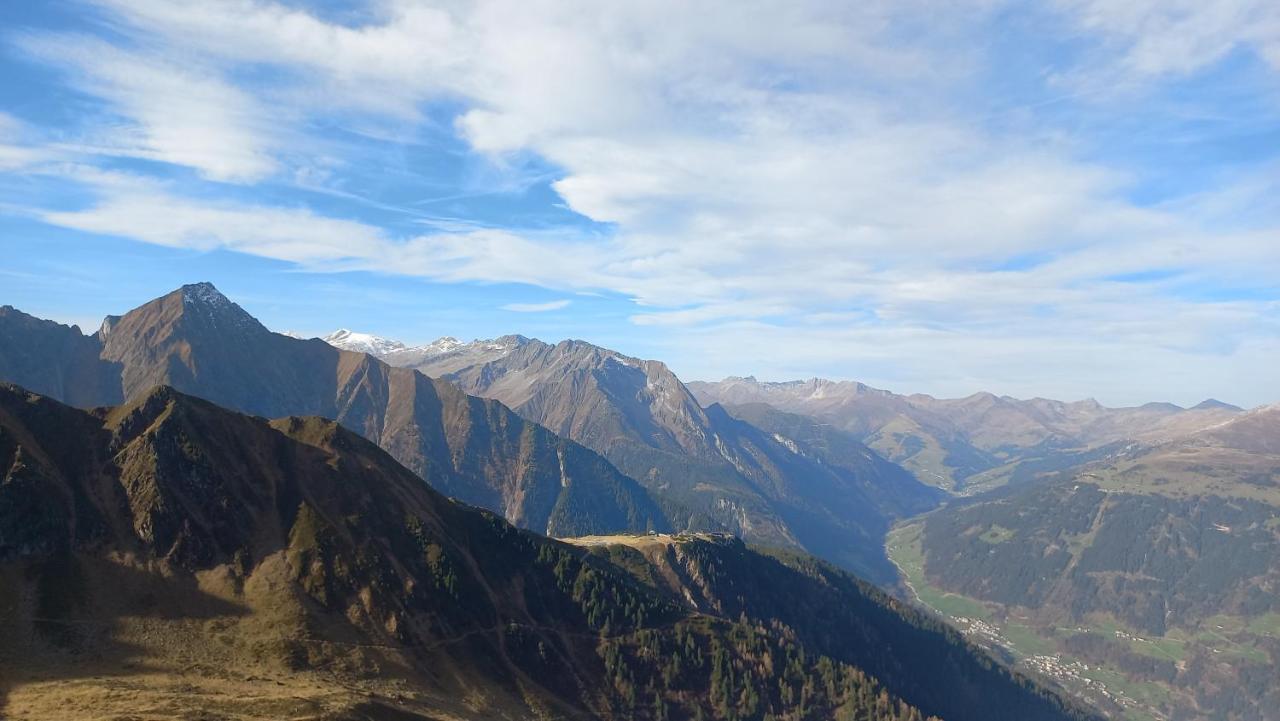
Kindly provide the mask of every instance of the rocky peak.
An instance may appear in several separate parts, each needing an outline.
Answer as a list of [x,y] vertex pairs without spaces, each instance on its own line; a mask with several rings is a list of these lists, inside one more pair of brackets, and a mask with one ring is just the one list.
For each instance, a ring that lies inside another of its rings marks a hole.
[[444,336],[421,348],[422,350],[438,354],[451,352],[465,346],[463,342],[452,336]]
[[200,282],[199,283],[183,285],[180,290],[185,304],[196,306],[205,306],[219,308],[224,308],[235,305],[210,282]]
[[[201,282],[193,284],[187,284],[160,300],[161,302],[174,300],[176,295],[181,301],[181,317],[185,319],[194,319],[199,323],[220,331],[230,331],[235,330],[259,333],[270,332],[252,316],[220,292],[211,282]],[[151,303],[143,306],[139,310],[146,309]]]
[[96,335],[100,341],[105,341],[118,322],[122,319],[120,315],[108,315],[103,320]]

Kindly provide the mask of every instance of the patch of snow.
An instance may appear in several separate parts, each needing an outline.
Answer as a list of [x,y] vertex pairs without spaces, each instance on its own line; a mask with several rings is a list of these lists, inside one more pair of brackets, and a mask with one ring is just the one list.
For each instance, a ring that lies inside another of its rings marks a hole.
[[189,305],[201,305],[216,308],[228,307],[232,305],[231,301],[227,298],[210,283],[203,282],[184,286],[182,288],[184,304]]
[[197,284],[184,285],[181,289],[185,313],[199,314],[216,326],[230,326],[237,329],[266,332],[265,328],[255,319],[231,301],[210,283],[202,282]]
[[479,344],[483,343],[483,349],[493,351],[504,351],[508,352],[516,348],[517,344],[509,341],[495,340],[489,341],[476,341],[475,344]]
[[439,355],[452,352],[462,348],[465,344],[453,337],[449,336],[444,336],[424,346],[403,349],[422,352],[425,355]]
[[612,361],[621,365],[634,368],[641,368],[641,362],[635,359],[614,354],[608,356],[608,360]]
[[565,462],[563,452],[561,449],[557,449],[557,457],[558,457],[562,488],[567,488],[570,484],[566,471]]
[[798,455],[802,455],[796,443],[790,439],[776,433],[773,434],[773,438],[794,454]]

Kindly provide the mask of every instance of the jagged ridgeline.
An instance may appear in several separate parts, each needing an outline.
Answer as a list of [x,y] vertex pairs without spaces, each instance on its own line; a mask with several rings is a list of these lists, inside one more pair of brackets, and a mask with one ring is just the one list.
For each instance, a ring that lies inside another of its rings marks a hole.
[[367,354],[341,351],[319,340],[300,340],[272,332],[206,282],[183,287],[121,316],[108,317],[96,335],[84,337],[78,329],[34,318],[10,307],[0,308],[0,379],[80,407],[120,404],[161,383],[241,412],[263,416],[316,415],[334,419],[388,451],[393,457],[443,493],[498,512],[517,525],[554,536],[626,530],[668,529],[667,515],[640,485],[620,472],[600,455],[517,415],[499,403],[466,395],[453,385],[408,369],[393,368]]
[[162,383],[242,412],[270,417],[313,414],[331,418],[376,443],[443,493],[498,512],[517,525],[554,536],[643,530],[727,530],[759,543],[805,549],[881,584],[896,584],[898,574],[885,555],[882,540],[892,521],[936,507],[942,495],[841,432],[799,417],[740,420],[718,406],[703,409],[680,380],[661,362],[640,360],[575,340],[552,345],[517,336],[466,344],[447,338],[419,349],[343,330],[324,343],[273,333],[207,283],[189,285],[106,322],[94,336],[8,308],[0,309],[0,378],[79,406],[117,404]]
[[[187,718],[444,719],[842,719],[991,718],[989,710],[1010,709],[1008,718],[1063,719],[1086,717],[993,665],[953,635],[824,567],[767,558],[734,543],[692,541],[696,564],[682,565],[705,583],[700,599],[677,598],[672,585],[639,580],[609,557],[521,531],[495,515],[446,499],[372,443],[329,420],[293,416],[274,421],[234,413],[162,386],[118,407],[83,412],[7,384],[0,387],[0,647],[0,714],[13,719],[159,716]],[[879,658],[878,666],[856,665],[851,651]],[[930,654],[938,657],[911,682],[914,665]],[[849,618],[866,613],[862,630]]]
[[803,417],[777,413],[732,413],[718,405],[701,406],[685,384],[661,361],[639,359],[576,339],[551,344],[517,335],[463,344],[449,337],[415,349],[383,339],[341,331],[328,338],[341,347],[372,350],[392,366],[410,368],[451,381],[467,393],[500,401],[526,419],[593,449],[658,497],[690,510],[698,517],[673,516],[677,528],[699,527],[699,519],[756,543],[804,549],[881,584],[896,584],[898,574],[883,552],[882,540],[893,520],[933,509],[944,495],[843,432]]

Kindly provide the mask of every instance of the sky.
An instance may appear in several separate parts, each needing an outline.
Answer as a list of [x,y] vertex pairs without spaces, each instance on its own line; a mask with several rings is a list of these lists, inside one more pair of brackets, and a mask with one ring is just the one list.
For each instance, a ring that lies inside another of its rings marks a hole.
[[93,331],[101,320],[189,282],[210,281],[271,328],[321,336],[341,326],[411,342],[520,333],[550,341],[577,337],[636,356],[662,359],[685,380],[752,374],[766,380],[825,377],[953,398],[984,390],[1021,397],[1094,398],[1113,406],[1164,400],[1190,405],[1210,396],[1247,407],[1280,401],[1280,4],[1272,0],[976,0],[544,2],[45,0],[0,4],[0,303]]

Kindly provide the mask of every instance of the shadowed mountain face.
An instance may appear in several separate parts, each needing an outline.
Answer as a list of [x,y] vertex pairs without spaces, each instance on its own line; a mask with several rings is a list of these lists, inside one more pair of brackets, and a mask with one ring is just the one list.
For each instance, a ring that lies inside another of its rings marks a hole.
[[[15,719],[143,716],[330,719],[482,719],[855,718],[876,721],[923,719],[916,702],[947,710],[948,718],[977,718],[992,708],[1047,721],[1086,717],[1000,668],[953,635],[832,570],[802,573],[730,542],[704,543],[680,572],[697,584],[703,608],[692,608],[678,585],[645,584],[600,555],[520,531],[495,516],[445,499],[376,446],[330,420],[291,417],[273,421],[237,414],[161,386],[126,405],[83,412],[8,385],[0,387],[0,576],[0,715]],[[936,656],[925,684],[908,673],[920,654]],[[875,661],[888,684],[848,661],[859,654]],[[763,581],[757,601],[740,597]]]
[[[499,400],[522,416],[599,452],[626,474],[640,481],[656,496],[671,499],[720,527],[758,543],[803,548],[882,583],[894,583],[897,575],[883,554],[881,540],[892,519],[933,508],[941,495],[846,435],[829,450],[830,435],[817,434],[811,421],[762,425],[736,418],[718,405],[702,408],[680,380],[662,362],[634,359],[578,340],[551,345],[517,335],[466,344],[439,342],[419,348],[400,348],[381,355],[385,361],[450,380],[467,393]],[[707,525],[697,516],[680,525]]]
[[554,535],[667,527],[664,514],[641,487],[595,453],[522,418],[496,402],[467,396],[450,383],[436,381],[412,370],[393,368],[367,354],[340,351],[319,340],[300,340],[271,332],[208,284],[186,286],[119,317],[108,317],[96,337],[85,338],[75,329],[32,318],[8,308],[0,316],[0,379],[44,390],[54,397],[86,407],[118,403],[161,383],[236,410],[261,416],[318,415],[335,419],[379,445],[442,492],[497,511],[516,524]]
[[81,407],[121,403],[123,398],[119,368],[100,357],[101,345],[96,338],[84,335],[79,328],[32,317],[10,306],[0,306],[0,379],[19,381],[26,387]]
[[952,629],[825,562],[785,552],[756,550],[732,537],[687,536],[599,537],[569,539],[623,568],[668,597],[709,613],[763,620],[786,626],[808,647],[862,668],[877,678],[894,679],[891,687],[905,689],[902,693],[925,713],[959,721],[997,719],[1046,719],[1075,714],[1058,696],[1046,692],[989,660]]
[[746,377],[688,384],[700,402],[736,405],[762,403],[783,411],[805,415],[847,431],[929,483],[966,494],[1028,480],[1107,455],[1130,442],[1157,443],[1221,423],[1243,412],[1238,408],[1212,399],[1187,410],[1169,403],[1154,403],[1132,408],[1107,408],[1092,400],[1071,403],[1039,398],[1026,401],[982,392],[962,399],[938,399],[925,395],[900,395],[854,382],[835,382],[822,379],[773,383]]

